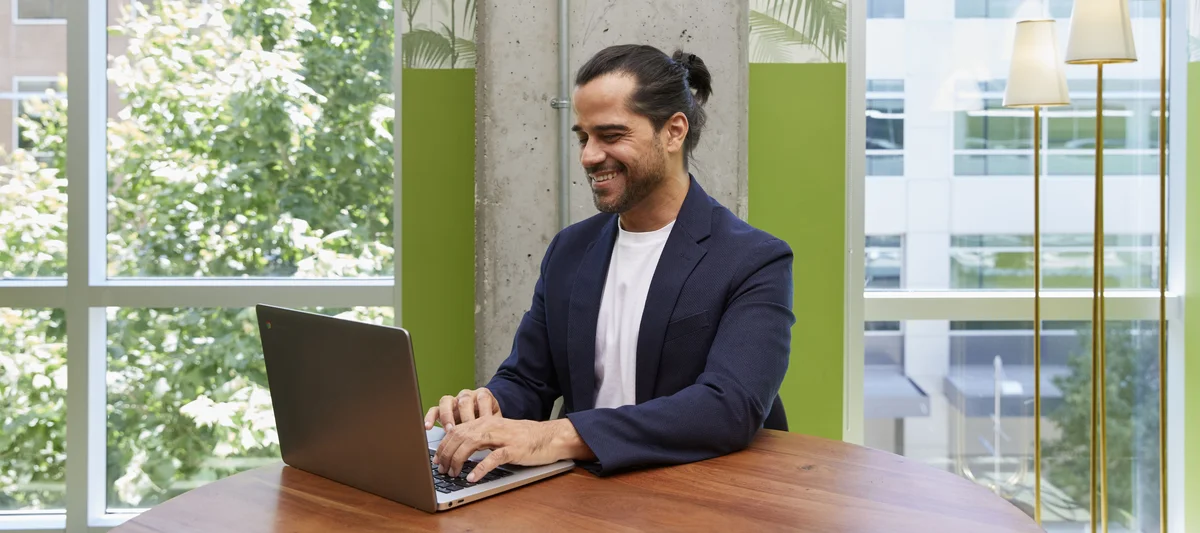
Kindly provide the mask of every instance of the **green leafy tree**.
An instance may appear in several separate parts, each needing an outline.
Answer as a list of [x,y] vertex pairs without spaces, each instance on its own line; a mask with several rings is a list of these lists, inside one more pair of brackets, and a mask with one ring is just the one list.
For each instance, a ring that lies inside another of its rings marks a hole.
[[[391,275],[392,193],[394,97],[392,93],[393,12],[391,3],[374,0],[241,0],[198,2],[153,0],[136,3],[112,31],[128,51],[111,59],[110,77],[123,106],[107,127],[109,182],[108,215],[108,272],[109,276],[238,277],[275,276],[328,278]],[[239,309],[110,309],[108,313],[107,436],[109,504],[117,508],[150,506],[195,485],[277,457],[279,451],[252,310]],[[0,470],[0,509],[62,507],[65,462],[65,327],[61,310],[0,310],[0,441],[5,467]],[[59,275],[66,271],[66,99],[26,102],[39,120],[21,119],[26,149],[0,155],[0,278]],[[376,322],[390,321],[389,310],[316,310]],[[473,48],[455,40],[457,53],[451,64],[473,61]]]
[[[1136,329],[1137,323],[1110,323],[1106,328],[1106,395],[1109,518],[1136,531],[1157,530],[1158,453],[1158,363],[1157,340],[1153,327]],[[1059,439],[1045,443],[1046,481],[1060,489],[1079,506],[1086,509],[1090,500],[1089,484],[1092,394],[1091,328],[1077,330],[1080,345],[1069,358],[1070,373],[1055,380],[1063,395],[1063,403],[1047,416],[1061,431]]]
[[[65,449],[66,355],[64,313],[61,309],[16,309],[0,307],[0,509],[62,507],[66,502],[61,488],[65,478]],[[38,162],[32,153],[19,150],[10,155],[0,154],[0,277],[61,275],[66,270],[66,181],[60,177],[60,170]]]

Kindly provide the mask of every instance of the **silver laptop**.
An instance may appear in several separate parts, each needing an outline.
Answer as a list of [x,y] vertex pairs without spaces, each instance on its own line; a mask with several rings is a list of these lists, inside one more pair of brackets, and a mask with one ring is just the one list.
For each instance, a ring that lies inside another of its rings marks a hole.
[[458,478],[449,478],[432,469],[431,456],[444,433],[438,428],[426,433],[411,340],[407,330],[258,304],[257,317],[283,462],[290,466],[428,512],[446,510],[571,470],[575,464],[568,460],[540,467],[500,466],[478,483],[468,483],[465,479],[471,468],[491,452],[485,450],[475,453]]

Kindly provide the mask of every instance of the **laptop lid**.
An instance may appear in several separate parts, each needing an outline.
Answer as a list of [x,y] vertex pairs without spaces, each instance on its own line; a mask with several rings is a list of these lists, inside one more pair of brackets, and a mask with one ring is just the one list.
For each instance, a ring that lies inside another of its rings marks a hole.
[[260,304],[256,308],[269,385],[283,460],[287,465],[429,512],[436,510],[437,500],[428,461],[428,451],[410,335],[405,329],[371,324]]

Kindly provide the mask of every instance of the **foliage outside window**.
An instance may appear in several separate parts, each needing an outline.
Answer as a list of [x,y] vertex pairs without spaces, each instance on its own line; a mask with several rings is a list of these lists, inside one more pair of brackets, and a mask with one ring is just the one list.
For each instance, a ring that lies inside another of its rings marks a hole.
[[[391,90],[392,4],[365,1],[309,3],[299,0],[237,0],[230,2],[138,2],[113,31],[127,40],[127,52],[114,59],[109,73],[123,107],[108,121],[108,275],[113,276],[275,276],[337,278],[391,275],[393,98]],[[278,449],[252,312],[240,309],[109,309],[107,349],[107,502],[110,508],[148,507],[199,484],[277,457]],[[63,506],[65,463],[65,331],[59,310],[0,310],[0,423],[6,468],[0,474],[0,509],[45,509]],[[0,258],[6,279],[66,272],[66,98],[22,101],[22,144],[0,155]],[[316,309],[375,322],[390,322],[391,309]]]

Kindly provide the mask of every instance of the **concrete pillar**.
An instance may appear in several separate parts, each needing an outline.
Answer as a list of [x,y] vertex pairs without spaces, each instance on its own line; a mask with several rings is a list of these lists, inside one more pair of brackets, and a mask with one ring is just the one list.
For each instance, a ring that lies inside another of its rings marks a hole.
[[[557,46],[558,1],[554,0],[489,0],[478,2],[476,88],[476,382],[485,383],[510,351],[516,326],[528,308],[544,250],[557,231],[558,161],[556,110],[549,107],[558,83]],[[677,46],[702,58],[714,75],[714,92],[706,107],[709,118],[691,169],[706,190],[734,212],[745,218],[747,198],[748,15],[746,2],[738,0],[655,0],[634,2],[610,0],[573,0],[570,4],[570,65],[573,70],[605,46],[636,41],[656,46],[670,54]],[[596,213],[581,167],[572,164],[570,200],[571,220],[577,221]],[[578,160],[578,150],[572,150],[571,159]]]
[[543,253],[558,229],[556,204],[558,196],[557,111],[549,106],[557,88],[557,0],[485,0],[477,3],[476,122],[476,290],[475,339],[476,383],[485,383],[511,349],[515,329],[530,304]]

